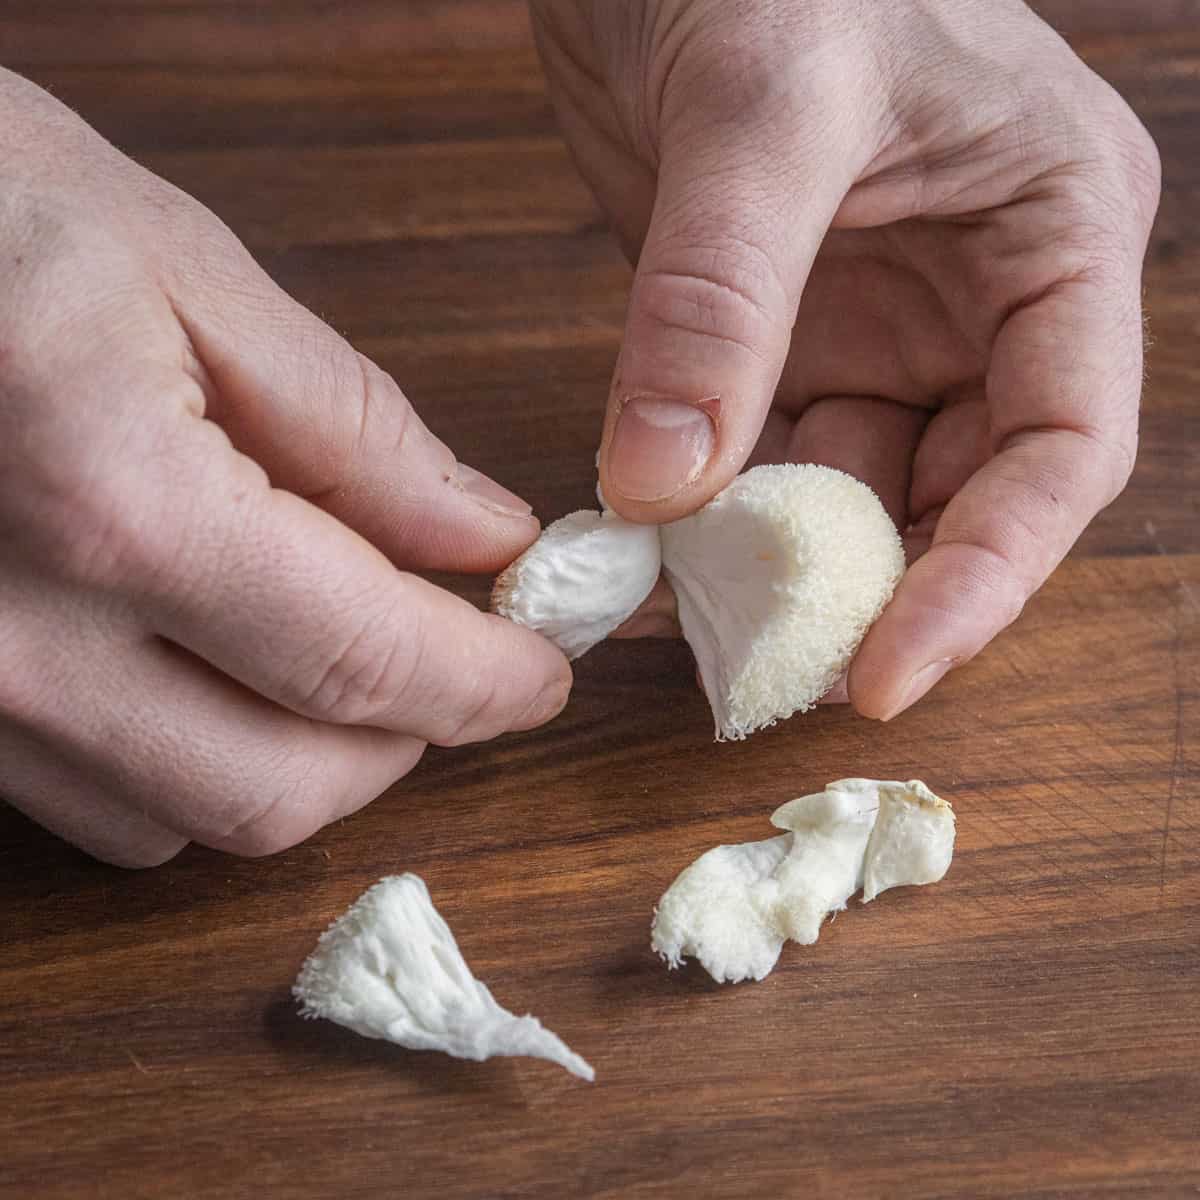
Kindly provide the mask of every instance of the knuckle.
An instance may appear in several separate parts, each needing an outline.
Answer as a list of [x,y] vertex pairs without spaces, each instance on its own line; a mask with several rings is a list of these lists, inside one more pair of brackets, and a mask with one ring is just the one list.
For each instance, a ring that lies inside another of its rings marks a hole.
[[186,838],[165,833],[156,839],[141,841],[138,845],[111,850],[95,855],[114,866],[130,870],[143,870],[150,869],[163,865],[175,857],[189,844]]
[[325,824],[330,807],[330,797],[317,783],[318,771],[310,756],[289,746],[287,755],[273,754],[258,773],[253,789],[254,801],[242,801],[234,811],[232,823],[227,819],[218,831],[192,834],[196,839],[221,850],[244,857],[263,857],[282,852],[300,843]]
[[498,719],[500,694],[495,682],[478,680],[470,695],[457,701],[453,711],[435,718],[428,739],[435,745],[450,748],[484,740],[501,732],[503,727]]
[[[762,14],[752,30],[733,13],[719,19],[728,36],[715,36],[707,21],[686,53],[675,56],[673,68],[664,81],[663,108],[665,118],[678,121],[702,134],[713,125],[736,121],[740,131],[758,132],[765,138],[794,139],[823,124],[840,121],[835,98],[843,94],[850,79],[860,97],[864,90],[862,69],[868,47],[856,21],[838,12],[836,6],[808,5],[799,29],[794,12],[781,4],[776,11]],[[850,114],[842,105],[841,120]]]
[[[355,464],[361,461],[369,448],[372,454],[386,454],[399,461],[414,430],[414,413],[408,400],[393,378],[364,356],[354,351],[338,338],[330,346],[326,355],[330,377],[330,395],[354,397],[357,420],[349,425],[339,422],[333,431],[331,443],[335,448],[333,463],[338,480],[352,477]],[[353,431],[351,437],[338,436],[341,431],[348,428]]]
[[280,823],[267,816],[262,819],[252,819],[215,844],[217,848],[244,858],[260,858],[282,853],[303,842],[314,830],[298,831],[286,822]]
[[156,506],[147,504],[144,486],[121,471],[83,461],[72,462],[69,454],[65,459],[41,463],[28,499],[30,544],[34,557],[66,581],[102,590],[117,589],[156,570],[164,555],[163,532]]
[[1095,89],[1086,89],[1083,97],[1064,118],[1067,143],[1073,163],[1073,194],[1081,215],[1081,232],[1085,240],[1094,240],[1127,259],[1131,255],[1140,261],[1145,241],[1156,215],[1161,193],[1162,169],[1158,149],[1149,132],[1121,97],[1104,82],[1097,80]]
[[1156,144],[1149,132],[1126,102],[1106,83],[1100,82],[1101,94],[1097,101],[1089,124],[1090,142],[1095,158],[1104,168],[1114,187],[1122,188],[1124,201],[1133,198],[1136,213],[1143,217],[1148,228],[1156,212],[1161,192],[1162,170],[1160,155]]
[[297,710],[330,723],[352,725],[392,722],[399,706],[405,702],[421,669],[421,632],[414,625],[414,615],[402,617],[395,601],[375,605],[373,614],[359,618],[355,631],[335,647],[322,647],[317,658],[307,658],[293,671],[291,680],[284,685],[284,702]]
[[638,315],[656,327],[688,336],[716,342],[760,360],[767,358],[773,323],[771,313],[778,309],[780,288],[769,267],[762,263],[762,254],[748,242],[733,245],[692,245],[679,254],[667,254],[638,277],[636,304]]
[[996,585],[994,591],[998,630],[1005,629],[1015,623],[1021,616],[1026,605],[1029,593],[1025,585],[1011,570]]

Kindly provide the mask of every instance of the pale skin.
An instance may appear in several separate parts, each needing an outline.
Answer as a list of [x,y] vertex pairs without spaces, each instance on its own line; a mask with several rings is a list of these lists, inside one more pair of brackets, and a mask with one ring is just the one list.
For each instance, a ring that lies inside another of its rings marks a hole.
[[[1141,264],[1160,189],[1155,146],[1126,105],[1018,0],[531,0],[534,26],[563,133],[636,268],[624,338],[603,424],[601,479],[610,504],[634,521],[668,521],[695,510],[751,462],[816,461],[848,470],[874,487],[905,534],[912,568],[849,668],[848,697],[864,717],[892,718],[1011,623],[1092,517],[1124,487],[1134,459],[1142,368]],[[0,204],[0,662],[0,791],[34,819],[96,856],[128,867],[162,863],[191,841],[245,855],[277,852],[363,805],[413,768],[427,744],[457,745],[540,725],[561,710],[571,686],[570,666],[550,644],[421,580],[422,569],[495,573],[538,535],[528,504],[455,460],[419,421],[396,383],[278,289],[211,212],[125,158],[34,84],[0,73],[0,147],[7,183]],[[630,633],[670,630],[671,598],[657,594]]]

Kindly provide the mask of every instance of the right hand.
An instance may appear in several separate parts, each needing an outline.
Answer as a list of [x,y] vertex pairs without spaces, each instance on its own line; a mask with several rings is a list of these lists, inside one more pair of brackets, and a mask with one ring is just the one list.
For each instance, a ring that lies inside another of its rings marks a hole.
[[440,590],[405,569],[495,572],[519,554],[539,533],[528,505],[456,459],[421,423],[394,382],[272,283],[225,226],[201,205],[121,155],[46,93],[17,76],[0,72],[0,158],[6,173],[0,204],[0,772],[0,795],[40,823],[99,858],[130,867],[160,864],[190,841],[250,856],[278,851],[364,805],[414,766],[427,743],[455,745],[539,725],[561,709],[572,681],[567,661],[548,641]]

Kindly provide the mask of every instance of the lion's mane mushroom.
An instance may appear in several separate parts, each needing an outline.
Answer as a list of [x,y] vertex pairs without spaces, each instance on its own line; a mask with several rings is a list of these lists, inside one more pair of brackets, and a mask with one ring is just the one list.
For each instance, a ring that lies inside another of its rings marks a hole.
[[717,740],[736,739],[814,705],[843,672],[904,572],[904,554],[898,532],[872,489],[843,472],[816,465],[770,465],[748,470],[694,515],[661,527],[632,524],[611,513],[576,512],[558,521],[499,577],[493,592],[492,610],[549,637],[572,658],[580,656],[630,617],[650,593],[661,572],[675,593],[683,632],[693,651],[715,719]]
[[813,944],[827,915],[845,908],[850,897],[861,888],[865,904],[890,887],[934,883],[946,874],[954,851],[955,821],[952,807],[917,780],[907,782],[848,779],[829,784],[823,792],[793,800],[776,810],[770,821],[788,832],[765,841],[717,847],[700,856],[675,879],[656,907],[652,928],[652,946],[673,968],[694,957],[718,983],[761,979],[773,969],[785,941]]
[[363,894],[323,935],[302,968],[293,989],[303,1016],[328,1018],[368,1038],[385,1039],[411,1049],[441,1051],[460,1058],[482,1060],[497,1055],[546,1058],[588,1082],[595,1078],[592,1067],[531,1015],[518,1017],[498,1004],[486,986],[471,973],[446,922],[434,908],[423,880],[414,873],[385,877]]

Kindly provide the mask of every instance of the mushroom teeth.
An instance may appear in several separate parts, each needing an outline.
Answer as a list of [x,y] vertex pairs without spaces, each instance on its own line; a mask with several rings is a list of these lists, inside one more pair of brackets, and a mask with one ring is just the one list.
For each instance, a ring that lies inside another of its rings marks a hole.
[[903,546],[895,526],[872,489],[846,473],[819,465],[767,465],[747,471],[694,515],[662,528],[663,566],[678,602],[680,624],[696,658],[705,691],[714,714],[717,740],[741,739],[751,732],[814,706],[844,672],[869,629],[890,598],[905,569]]

